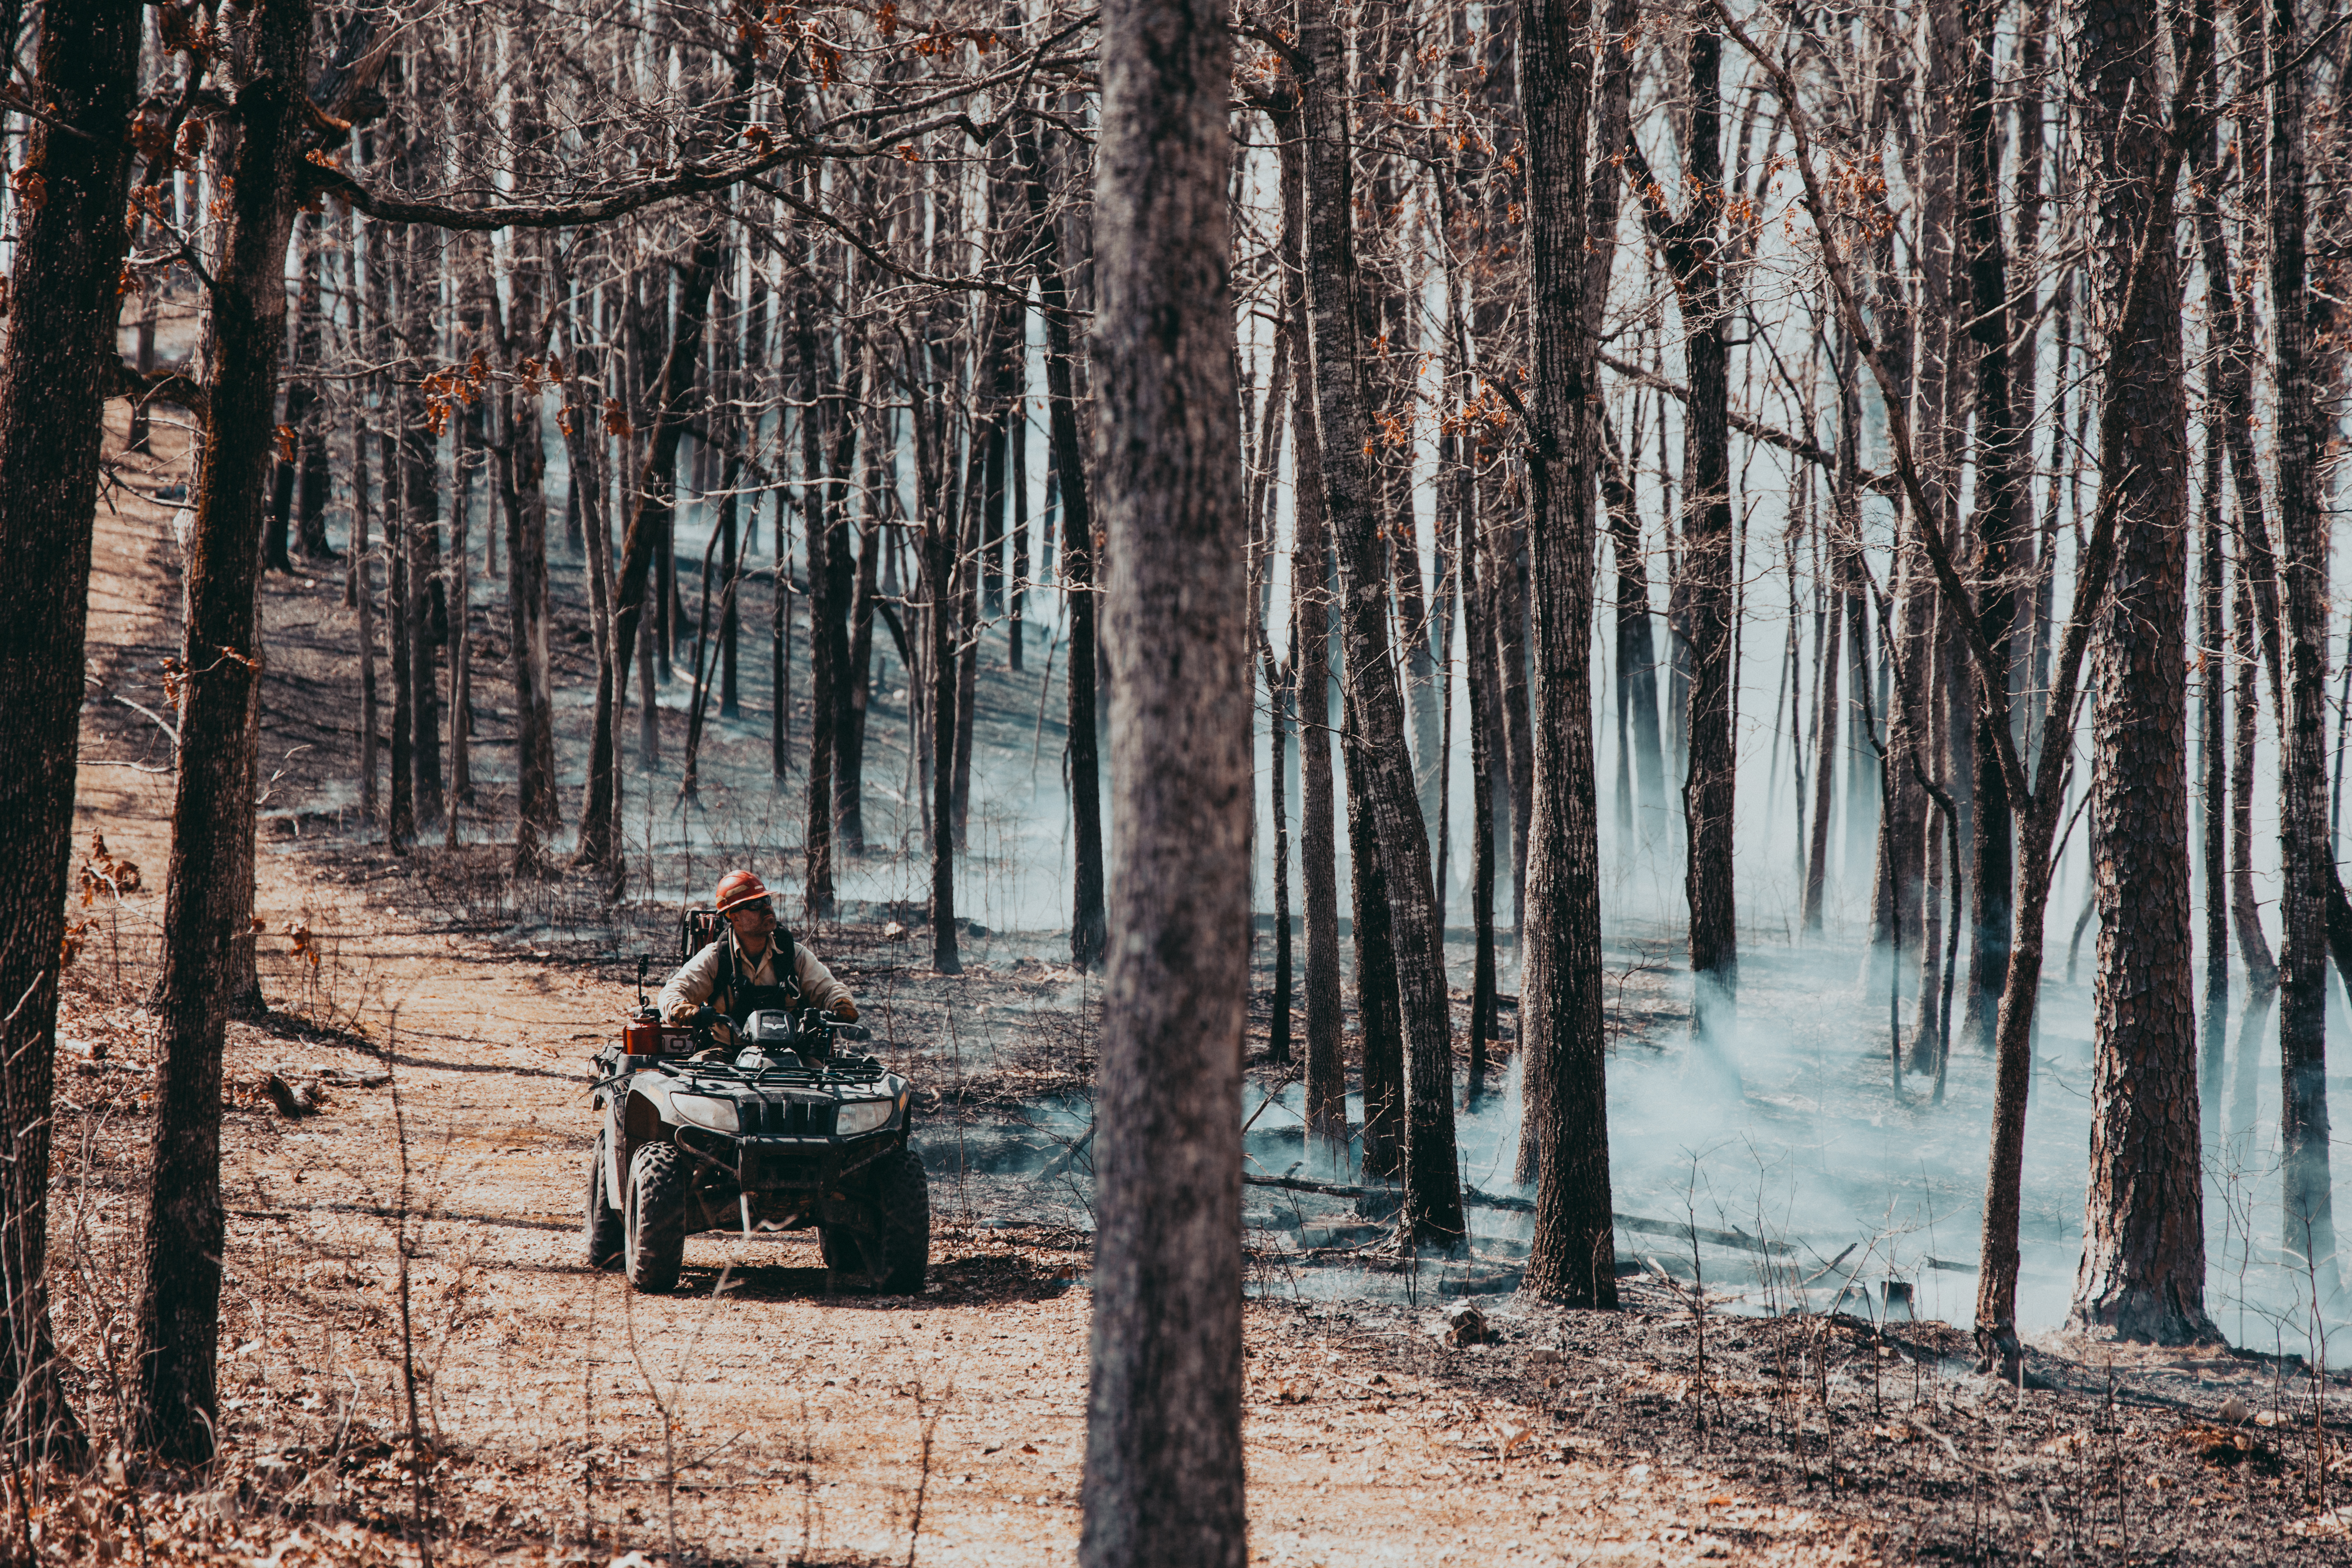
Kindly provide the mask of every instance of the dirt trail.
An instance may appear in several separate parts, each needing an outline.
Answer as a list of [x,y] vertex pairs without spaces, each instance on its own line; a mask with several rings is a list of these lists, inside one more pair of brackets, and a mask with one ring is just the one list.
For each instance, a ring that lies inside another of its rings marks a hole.
[[[180,1501],[173,1527],[213,1552],[266,1553],[299,1528],[327,1561],[383,1552],[424,1514],[439,1553],[599,1561],[632,1549],[732,1562],[1061,1563],[1076,1546],[1089,1310],[1084,1236],[1011,1212],[941,1226],[930,1291],[918,1300],[829,1297],[814,1243],[697,1237],[679,1293],[646,1299],[582,1264],[578,1218],[588,1140],[585,1058],[635,994],[594,939],[518,952],[425,920],[407,874],[298,812],[263,839],[257,876],[261,973],[274,1017],[232,1029],[224,1177],[230,1215],[222,1357],[226,1481]],[[1748,1561],[1830,1561],[1847,1531],[1683,1467],[1633,1472],[1573,1457],[1535,1405],[1467,1397],[1445,1362],[1513,1356],[1508,1345],[1450,1353],[1417,1333],[1366,1333],[1343,1310],[1252,1304],[1248,1428],[1255,1562],[1653,1561],[1700,1552]],[[149,1034],[132,1005],[151,967],[168,853],[169,752],[158,723],[116,698],[161,712],[160,663],[177,647],[176,501],[148,497],[183,470],[131,465],[100,520],[79,828],[143,868],[145,892],[95,906],[66,1007],[58,1221],[60,1333],[91,1422],[106,1427],[130,1299]],[[318,794],[352,768],[355,623],[333,566],[306,582],[268,581],[265,769]],[[907,1010],[1003,1005],[987,975],[956,984],[908,976]],[[274,1071],[297,1089],[323,1079],[323,1110],[289,1121],[256,1088]],[[421,1500],[406,1458],[413,1362],[416,1420],[436,1455]],[[282,933],[304,921],[324,960],[314,969]],[[899,1058],[939,1082],[947,1064],[919,1046]]]

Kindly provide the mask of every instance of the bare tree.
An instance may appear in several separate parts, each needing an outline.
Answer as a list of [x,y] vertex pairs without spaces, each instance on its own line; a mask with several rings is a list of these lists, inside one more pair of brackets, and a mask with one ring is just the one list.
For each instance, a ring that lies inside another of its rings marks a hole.
[[1097,170],[1097,446],[1110,565],[1107,636],[1112,650],[1112,752],[1118,819],[1098,1111],[1096,1286],[1080,1562],[1101,1568],[1238,1568],[1247,1559],[1242,1436],[1240,1067],[1248,999],[1251,810],[1250,608],[1229,238],[1231,36],[1224,9],[1210,4],[1116,1],[1103,12],[1103,109]]
[[2335,417],[2321,408],[2322,342],[2333,321],[2333,308],[2307,277],[2305,59],[2296,0],[2276,0],[2267,7],[2271,121],[2268,177],[2270,273],[2277,447],[2278,576],[2284,607],[2285,679],[2279,710],[2283,939],[2280,953],[2284,1232],[2288,1248],[2333,1271],[2334,1242],[2325,1064],[2328,894],[2337,882],[2326,819],[2326,766],[2329,523],[2322,494],[2322,468]]
[[[1518,54],[1520,95],[1528,132],[1529,262],[1527,275],[1535,369],[1529,433],[1534,678],[1530,706],[1536,732],[1522,1010],[1528,1121],[1539,1157],[1536,1223],[1526,1282],[1533,1292],[1578,1306],[1616,1305],[1602,1016],[1598,804],[1594,768],[1591,677],[1594,471],[1601,446],[1589,402],[1616,205],[1612,198],[1591,213],[1594,184],[1615,186],[1606,160],[1595,183],[1587,126],[1598,121],[1591,145],[1612,153],[1624,135],[1624,80],[1617,66],[1595,111],[1590,0],[1539,0],[1524,10]],[[1612,5],[1604,45],[1622,61],[1633,7]]]
[[256,706],[263,664],[256,595],[285,323],[284,267],[306,163],[312,14],[309,0],[282,0],[248,15],[229,53],[238,107],[226,228],[213,287],[205,356],[207,412],[187,579],[180,741],[158,1005],[160,1060],[134,1356],[140,1441],[173,1460],[202,1461],[214,1452],[216,1425],[215,1359],[226,1225],[219,1175],[222,1056],[226,1013],[251,963],[253,885],[250,846],[257,781]]
[[11,301],[16,319],[0,360],[0,548],[11,563],[13,610],[0,627],[0,833],[15,869],[0,902],[0,1442],[13,1457],[80,1458],[87,1439],[59,1385],[48,1310],[47,1215],[55,1028],[84,679],[83,655],[106,393],[111,381],[119,279],[130,237],[125,216],[143,8],[122,0],[46,10],[37,66],[43,116],[31,122],[27,165],[37,186],[19,176]]
[[1404,704],[1391,651],[1389,590],[1376,480],[1366,454],[1375,447],[1364,376],[1367,332],[1354,251],[1350,138],[1344,92],[1346,56],[1328,0],[1300,0],[1297,13],[1302,131],[1307,161],[1306,247],[1309,368],[1322,460],[1322,487],[1341,573],[1351,763],[1361,767],[1395,944],[1394,968],[1407,1046],[1402,1229],[1412,1237],[1457,1242],[1464,1232],[1452,1098],[1452,1034],[1426,830],[1420,815],[1405,735]]

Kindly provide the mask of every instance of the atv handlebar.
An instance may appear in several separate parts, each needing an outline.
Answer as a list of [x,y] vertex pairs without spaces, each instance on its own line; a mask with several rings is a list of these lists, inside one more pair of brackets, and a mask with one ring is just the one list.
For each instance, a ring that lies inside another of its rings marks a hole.
[[[869,1041],[872,1037],[871,1029],[863,1025],[841,1019],[814,1008],[803,1010],[797,1022],[797,1031],[805,1035],[821,1029],[833,1041]],[[707,1032],[726,1025],[731,1029],[740,1028],[733,1020],[706,1003],[698,1008],[688,1021],[689,1027]]]

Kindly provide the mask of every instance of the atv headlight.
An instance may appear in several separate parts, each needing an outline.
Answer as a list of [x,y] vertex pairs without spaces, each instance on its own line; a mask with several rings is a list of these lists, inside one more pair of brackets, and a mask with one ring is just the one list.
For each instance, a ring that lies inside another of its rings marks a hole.
[[896,1103],[888,1099],[845,1103],[837,1110],[836,1131],[843,1136],[856,1136],[881,1129],[891,1121]]
[[671,1098],[672,1106],[684,1120],[702,1128],[731,1136],[739,1132],[740,1121],[737,1102],[731,1099],[685,1093],[674,1093]]

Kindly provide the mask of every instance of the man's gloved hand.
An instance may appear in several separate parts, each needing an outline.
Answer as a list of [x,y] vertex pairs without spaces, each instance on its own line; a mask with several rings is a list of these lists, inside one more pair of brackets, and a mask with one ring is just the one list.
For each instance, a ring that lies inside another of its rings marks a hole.
[[855,1023],[859,1019],[859,1012],[853,999],[845,995],[835,1000],[831,1008],[832,1015],[842,1021]]
[[690,1026],[701,1029],[710,1029],[718,1026],[726,1021],[725,1017],[715,1008],[706,1004],[698,1007],[688,1021]]

